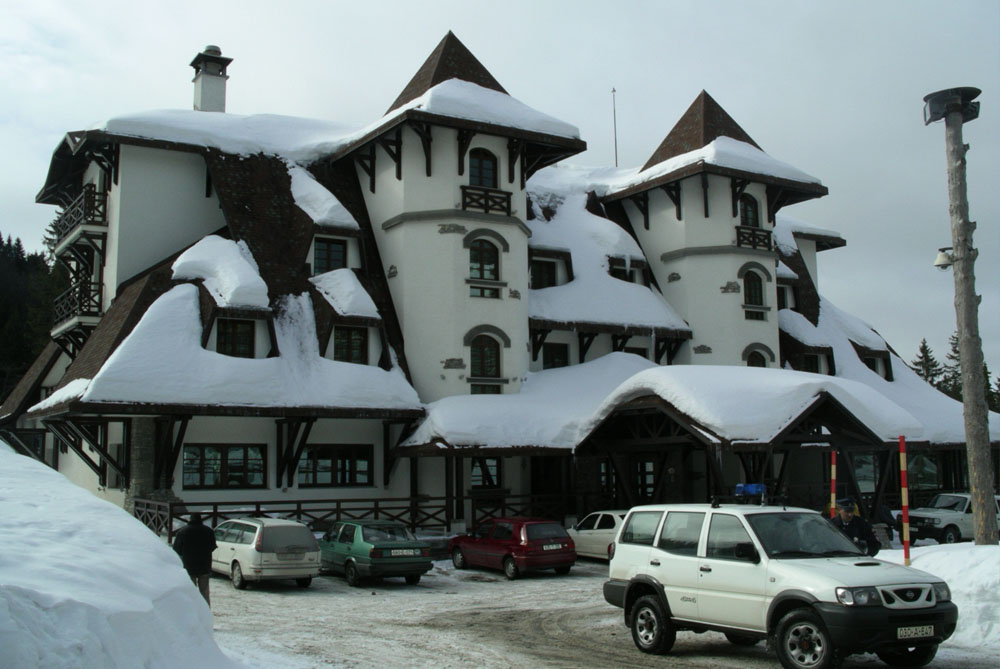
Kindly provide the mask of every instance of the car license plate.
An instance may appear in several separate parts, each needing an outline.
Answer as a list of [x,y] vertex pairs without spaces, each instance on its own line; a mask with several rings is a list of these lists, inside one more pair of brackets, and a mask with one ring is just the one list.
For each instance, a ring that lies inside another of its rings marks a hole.
[[304,553],[278,553],[277,556],[279,560],[284,561],[302,560],[304,557]]
[[416,549],[392,549],[390,553],[391,556],[412,556],[416,554]]
[[558,549],[562,548],[562,544],[547,544],[543,546],[543,550],[549,550]]
[[927,625],[925,626],[921,626],[901,627],[897,629],[897,639],[908,639],[930,637],[934,636],[934,625]]

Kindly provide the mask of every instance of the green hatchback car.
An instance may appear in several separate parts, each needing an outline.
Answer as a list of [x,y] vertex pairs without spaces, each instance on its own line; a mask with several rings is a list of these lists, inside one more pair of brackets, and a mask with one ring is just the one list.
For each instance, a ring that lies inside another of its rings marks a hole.
[[337,522],[319,541],[321,552],[321,569],[328,571],[343,574],[350,586],[358,586],[364,578],[404,577],[408,585],[418,584],[422,575],[432,568],[429,544],[418,540],[406,526],[399,522],[380,520],[351,520]]

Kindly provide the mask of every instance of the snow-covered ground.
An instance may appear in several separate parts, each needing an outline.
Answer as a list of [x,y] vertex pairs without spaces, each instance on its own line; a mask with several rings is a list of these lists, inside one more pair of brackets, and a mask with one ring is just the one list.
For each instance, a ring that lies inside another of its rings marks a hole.
[[[670,655],[656,659],[635,650],[618,610],[604,603],[600,588],[608,572],[605,563],[581,560],[565,578],[544,573],[509,582],[498,572],[454,570],[448,562],[438,562],[417,586],[406,586],[399,578],[352,589],[339,577],[320,577],[309,590],[280,582],[237,592],[224,578],[212,578],[213,612],[209,612],[172,550],[121,509],[100,500],[42,464],[15,454],[0,442],[0,656],[3,669],[101,667],[252,667],[287,669],[322,667],[493,667],[526,666],[567,667],[612,666],[773,667],[776,659],[762,647],[740,648],[728,644],[721,635],[682,633]],[[961,613],[955,635],[941,647],[933,666],[993,669],[1000,654],[1000,547],[929,545],[914,548],[912,565],[946,579]],[[851,656],[844,667],[882,666],[873,656]],[[880,552],[879,558],[901,563],[902,550]]]

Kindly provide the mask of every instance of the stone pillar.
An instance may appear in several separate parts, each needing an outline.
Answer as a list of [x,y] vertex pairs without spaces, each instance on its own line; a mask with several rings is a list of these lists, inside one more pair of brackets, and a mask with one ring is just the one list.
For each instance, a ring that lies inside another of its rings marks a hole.
[[131,419],[130,460],[130,478],[125,500],[125,509],[131,513],[134,508],[134,498],[149,498],[155,490],[154,472],[155,468],[155,455],[156,423],[154,418],[148,417],[136,417]]

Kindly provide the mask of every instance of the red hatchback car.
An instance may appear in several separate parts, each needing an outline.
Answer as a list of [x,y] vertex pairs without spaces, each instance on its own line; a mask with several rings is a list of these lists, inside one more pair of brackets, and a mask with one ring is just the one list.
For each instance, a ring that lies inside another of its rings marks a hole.
[[516,579],[522,572],[534,570],[553,569],[559,574],[567,574],[577,558],[574,543],[564,528],[557,522],[538,518],[511,517],[489,519],[480,524],[474,533],[450,538],[448,546],[455,568],[462,569],[472,565],[503,570],[508,579]]

